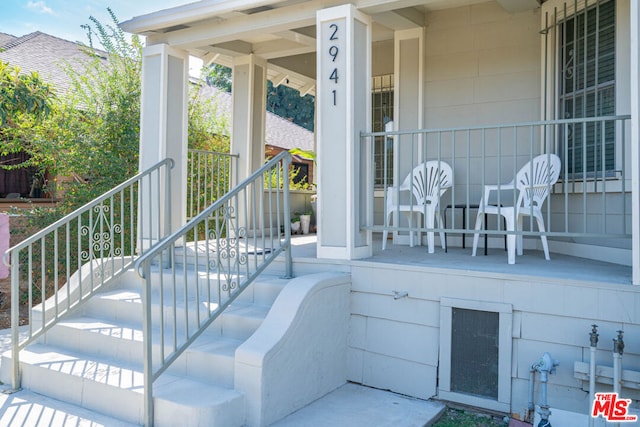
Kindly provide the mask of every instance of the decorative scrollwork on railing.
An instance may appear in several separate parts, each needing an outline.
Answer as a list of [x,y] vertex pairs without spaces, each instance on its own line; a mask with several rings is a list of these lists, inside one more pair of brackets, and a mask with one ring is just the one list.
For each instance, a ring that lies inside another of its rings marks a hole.
[[80,228],[80,235],[88,238],[87,247],[89,248],[80,252],[81,261],[86,262],[97,258],[97,253],[101,257],[113,257],[122,255],[122,248],[116,247],[111,243],[117,241],[116,236],[122,235],[122,225],[118,223],[111,224],[109,216],[110,210],[110,206],[106,205],[98,205],[93,208],[93,212],[96,214],[91,223]]
[[235,289],[237,289],[238,285],[237,278],[233,277],[227,276],[225,280],[221,283],[221,287],[222,291],[227,292],[229,295]]
[[239,227],[235,226],[236,214],[235,206],[227,205],[220,209],[219,214],[219,221],[216,221],[215,230],[209,230],[207,234],[208,244],[212,257],[208,262],[209,269],[217,270],[222,278],[220,284],[220,290],[230,295],[233,291],[239,287],[238,276],[239,270],[248,263],[248,257],[244,246],[243,239],[248,235],[246,227]]

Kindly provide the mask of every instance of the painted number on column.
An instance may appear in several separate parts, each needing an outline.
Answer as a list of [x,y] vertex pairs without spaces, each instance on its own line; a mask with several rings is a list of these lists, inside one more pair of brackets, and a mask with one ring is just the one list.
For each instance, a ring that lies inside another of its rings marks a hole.
[[[335,63],[339,53],[339,48],[335,44],[331,44],[328,51],[330,58],[332,64]],[[338,40],[338,32],[339,28],[337,24],[332,24],[328,27],[331,29],[330,34],[329,41],[333,41]],[[334,67],[330,75],[329,76],[329,80],[333,82],[333,84],[338,84],[338,68]],[[333,106],[337,105],[337,90],[333,88],[332,92],[333,100]]]

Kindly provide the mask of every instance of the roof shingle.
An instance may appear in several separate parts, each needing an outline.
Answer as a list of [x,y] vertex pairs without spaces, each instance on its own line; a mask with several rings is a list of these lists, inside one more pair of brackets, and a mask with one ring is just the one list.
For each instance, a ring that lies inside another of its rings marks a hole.
[[22,73],[26,74],[37,71],[41,78],[54,86],[59,93],[67,91],[70,86],[70,80],[63,68],[64,63],[82,66],[91,58],[84,51],[85,47],[79,44],[65,40],[37,31],[24,36],[9,38],[4,37],[0,38],[0,46],[2,50],[0,54],[0,60],[20,68]]

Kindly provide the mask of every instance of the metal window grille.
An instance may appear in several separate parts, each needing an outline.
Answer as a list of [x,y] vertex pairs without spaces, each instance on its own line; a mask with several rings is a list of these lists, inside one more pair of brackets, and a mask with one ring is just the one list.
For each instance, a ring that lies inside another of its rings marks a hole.
[[484,397],[498,400],[498,394],[499,313],[459,308],[453,307],[452,312],[451,347],[451,391]]
[[[381,132],[385,130],[386,123],[392,120],[394,111],[393,105],[394,101],[394,77],[392,73],[388,75],[378,76],[373,77],[372,82],[372,132]],[[376,136],[374,146],[374,157],[375,167],[374,184],[377,186],[391,185],[393,181],[393,144],[391,139],[383,136]]]
[[[591,4],[573,14],[567,14],[567,7],[565,3],[563,14],[564,17],[553,30],[557,32],[554,38],[558,41],[558,66],[557,70],[558,104],[557,119],[569,119],[615,115],[615,74],[616,70],[615,43],[615,0],[597,0]],[[587,124],[578,124],[562,129],[560,153],[568,166],[567,175],[574,177],[587,177],[615,171],[615,126],[611,123],[592,122]]]

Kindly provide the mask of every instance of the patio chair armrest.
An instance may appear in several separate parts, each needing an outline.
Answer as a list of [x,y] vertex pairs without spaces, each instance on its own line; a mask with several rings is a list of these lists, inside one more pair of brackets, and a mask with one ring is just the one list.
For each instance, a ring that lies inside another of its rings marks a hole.
[[505,184],[495,184],[485,185],[484,188],[481,200],[479,205],[482,212],[484,206],[490,206],[489,200],[491,191],[516,190],[515,184],[513,181]]
[[513,181],[505,184],[499,184],[485,185],[484,187],[484,191],[485,193],[489,193],[490,191],[515,190],[515,184]]

